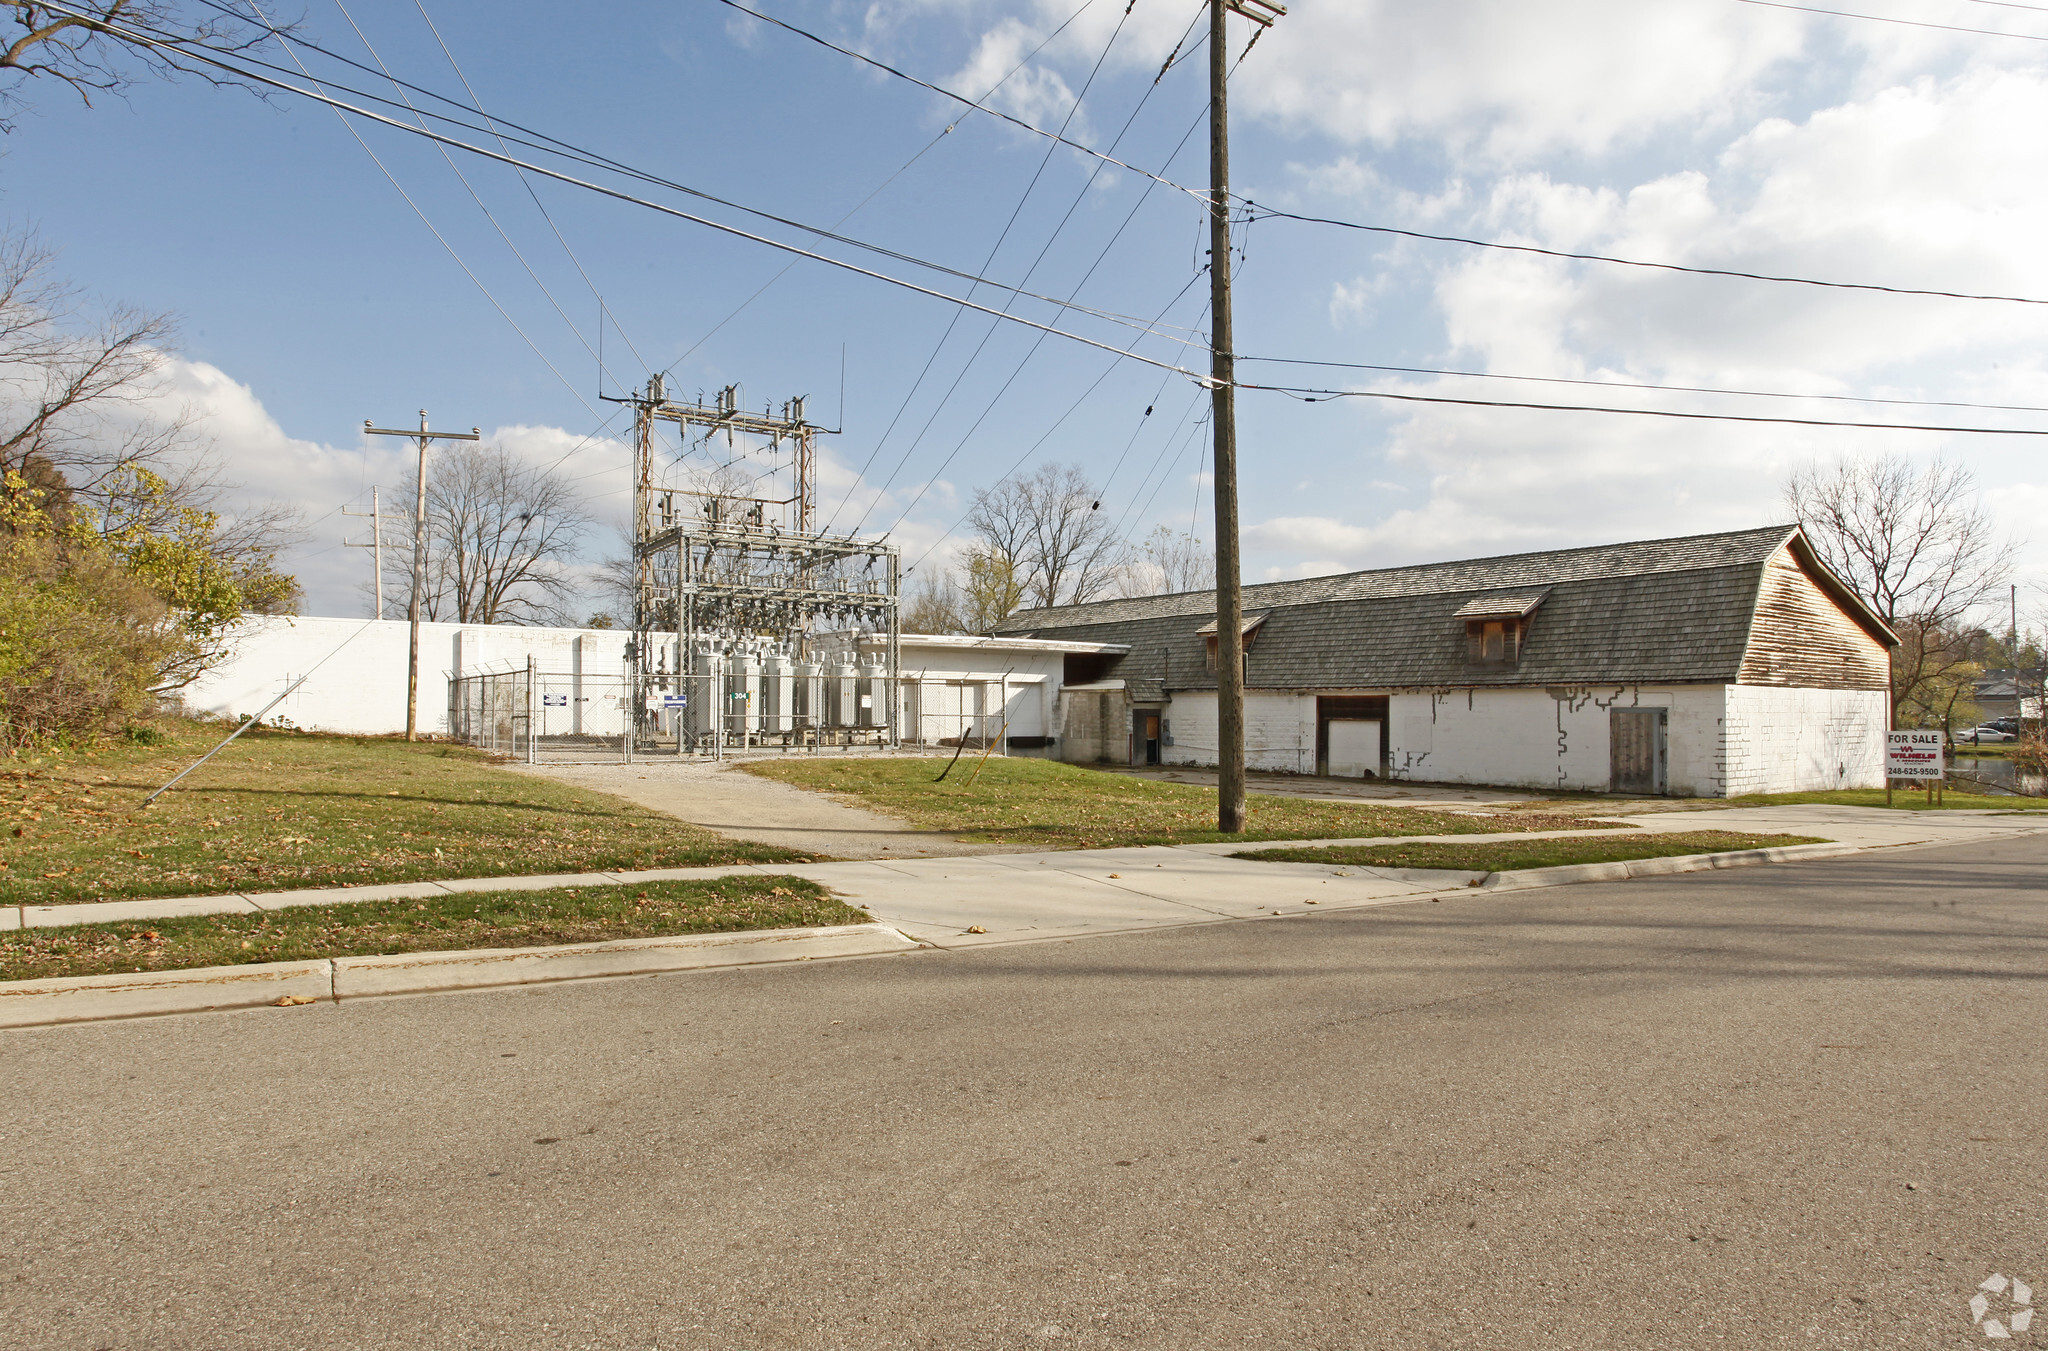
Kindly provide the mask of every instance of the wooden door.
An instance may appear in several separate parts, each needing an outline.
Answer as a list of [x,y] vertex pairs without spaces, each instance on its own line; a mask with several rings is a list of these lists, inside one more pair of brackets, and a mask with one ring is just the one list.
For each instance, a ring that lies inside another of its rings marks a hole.
[[1661,794],[1666,791],[1665,740],[1667,710],[1659,708],[1633,708],[1610,710],[1611,791],[1623,793]]

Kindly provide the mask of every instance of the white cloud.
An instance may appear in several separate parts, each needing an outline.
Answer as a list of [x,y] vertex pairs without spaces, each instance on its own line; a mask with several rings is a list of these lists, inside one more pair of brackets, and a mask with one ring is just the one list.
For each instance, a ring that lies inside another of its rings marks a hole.
[[1303,6],[1275,25],[1237,75],[1241,108],[1347,142],[1386,145],[1408,138],[1436,139],[1461,152],[1501,159],[1554,148],[1596,153],[1672,128],[1725,124],[1753,105],[1757,87],[1775,65],[1801,50],[1803,23],[1762,23],[1735,5],[1643,4],[1633,0],[1562,0],[1538,6],[1514,0],[1465,0],[1455,5],[1414,5],[1385,0],[1355,0],[1340,4]]

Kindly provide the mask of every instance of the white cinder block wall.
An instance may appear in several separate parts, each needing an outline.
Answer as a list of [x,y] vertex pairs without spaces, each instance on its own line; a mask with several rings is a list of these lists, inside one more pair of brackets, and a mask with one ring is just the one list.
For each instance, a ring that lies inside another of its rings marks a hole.
[[[311,677],[268,716],[311,730],[377,735],[404,730],[409,625],[404,621],[269,616],[253,618],[242,627],[229,658],[182,692],[190,710],[231,718],[255,714],[303,673]],[[903,635],[902,666],[905,679],[931,682],[925,706],[948,737],[960,735],[962,711],[980,714],[1002,727],[1007,685],[1008,736],[1045,736],[1061,682],[1063,653],[1058,643]],[[446,732],[449,682],[461,674],[524,669],[530,654],[541,672],[615,679],[623,674],[627,631],[431,623],[422,624],[419,691],[419,727],[428,734]],[[676,654],[671,640],[662,661],[672,669]],[[580,717],[586,705],[579,698],[570,705]]]
[[[183,691],[183,703],[192,710],[231,718],[254,714],[299,676],[312,672],[306,682],[269,715],[308,729],[363,734],[387,733],[404,729],[409,626],[405,621],[265,616],[248,621],[235,642],[231,657]],[[626,632],[510,626],[474,626],[422,623],[418,707],[420,728],[434,734],[447,730],[448,683],[455,675],[523,668],[530,652],[544,671],[612,676],[622,673]]]
[[1882,787],[1884,783],[1884,734],[1889,722],[1886,692],[1733,686],[1727,688],[1726,735],[1728,748],[1727,791],[1730,795]]
[[1390,777],[1454,783],[1479,783],[1548,789],[1605,791],[1610,785],[1610,711],[1615,708],[1667,708],[1667,779],[1672,792],[1683,795],[1716,795],[1722,781],[1721,722],[1724,699],[1722,686],[1610,687],[1480,690],[1433,694],[1397,694],[1390,697]]
[[[1483,690],[1389,695],[1389,778],[1576,791],[1607,791],[1611,783],[1610,714],[1614,708],[1666,708],[1666,781],[1673,795],[1704,796],[1881,786],[1886,708],[1884,693],[1742,686],[1704,685]],[[1246,707],[1247,764],[1251,769],[1315,773],[1316,699],[1314,694],[1248,693]],[[1214,765],[1217,753],[1216,704],[1213,692],[1175,694],[1166,712],[1172,743],[1162,749],[1167,764]]]

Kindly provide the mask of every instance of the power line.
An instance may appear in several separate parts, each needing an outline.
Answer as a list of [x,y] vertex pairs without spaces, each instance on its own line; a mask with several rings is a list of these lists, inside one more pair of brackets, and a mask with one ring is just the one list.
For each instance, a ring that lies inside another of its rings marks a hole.
[[1592,262],[1687,274],[1887,294],[2048,306],[2048,299],[1835,281],[1737,270],[1700,267],[1588,253],[1566,251],[1459,236],[1439,234],[1284,211],[1247,202],[1263,218],[1277,218],[1426,241],[1548,257],[1564,260]]
[[[570,320],[545,283],[537,274],[520,249],[510,238],[469,180],[455,163],[446,146],[438,145],[436,149],[519,263],[585,350],[595,356],[595,352],[574,322]],[[336,6],[378,66],[389,76],[381,57],[354,19],[343,0],[334,0]],[[593,417],[597,412],[549,361],[550,369],[570,387],[572,393]],[[411,101],[405,100],[409,108]],[[416,118],[420,115],[414,110]]]
[[[1040,334],[1019,360],[1008,377],[934,473],[926,479],[925,483],[884,534],[885,539],[899,527],[939,474],[943,474],[1008,391],[1043,344],[1045,335]],[[1096,256],[1086,271],[1071,289],[1071,294],[1078,295],[1105,261],[1148,199],[1152,184],[1147,183],[1120,224]],[[1082,203],[1093,189],[1103,167],[1099,162],[1067,208],[1059,223],[1039,251],[1026,275],[1034,273]],[[1149,86],[1120,129],[1112,143],[1112,150],[1127,135],[1157,86],[1157,82]],[[1170,168],[1200,121],[1200,116],[1167,156],[1163,168]],[[1185,286],[1160,309],[1152,325],[1155,330],[1189,288]],[[966,365],[971,366],[996,330],[993,324]],[[956,390],[967,369],[963,367],[961,374],[953,383]],[[1108,53],[1107,47],[1104,53],[1105,60]]]
[[1148,178],[1201,200],[1207,197],[1197,190],[1161,177],[1078,142],[1068,140],[1063,134],[1050,132],[1011,115],[924,80],[859,52],[733,0],[718,0],[723,4],[803,38],[968,107],[984,113],[1038,136],[1050,139],[1086,155]]
[[[792,259],[702,336],[664,370],[665,376],[686,360],[797,265]],[[835,231],[842,227],[949,135],[958,125],[957,121],[949,124],[834,224]],[[1084,0],[1083,4],[996,82],[983,97],[990,97],[1027,65],[1063,31],[1098,1]],[[852,493],[850,487],[847,497],[843,497],[826,524],[827,530]],[[856,486],[880,448],[878,443],[855,480]]]
[[[303,90],[293,89],[303,96],[315,98],[333,105],[338,119],[383,175],[483,295],[535,354],[564,384],[579,401],[583,402],[581,395],[509,313],[485,284],[468,265],[454,247],[433,224],[422,209],[350,123],[341,109],[346,106],[328,97],[324,93],[308,94]],[[289,43],[281,34],[278,39],[308,80],[312,81],[317,91],[321,84],[304,66],[292,51]],[[404,128],[404,124],[375,114],[367,114],[391,125]],[[254,77],[264,82],[287,88],[294,88],[285,82]],[[137,39],[161,50],[163,44],[135,35]],[[120,37],[119,31],[110,25],[105,25],[108,32]],[[232,69],[221,62],[209,60],[209,63]],[[261,10],[255,8],[252,0],[252,8],[261,18]],[[263,22],[277,32],[265,17]]]
[[[897,464],[873,499],[852,527],[851,532],[856,534],[902,472],[910,457],[916,450],[981,354],[994,334],[1002,326],[998,323],[992,323],[959,371],[945,393],[933,408],[924,425],[900,457]],[[1049,165],[1057,149],[1057,145],[1049,145],[991,248],[982,270],[989,270],[1017,222]],[[1135,0],[1127,0],[1127,6],[1090,70],[1087,79],[1069,107],[1061,124],[1062,133],[1072,124],[1116,42],[1120,36],[1135,6]],[[881,440],[886,441],[919,389],[940,354],[945,349],[963,313],[956,311],[949,321],[916,380],[906,395],[896,414],[892,419]],[[1069,207],[1068,213],[1061,221],[1024,274],[1023,280],[1028,282],[1049,249],[1071,217],[1073,208]],[[920,500],[932,480],[929,476],[913,501]],[[1062,311],[1055,311],[1055,321],[1059,318]],[[1126,132],[1130,124],[1128,119],[1124,127]],[[1010,302],[1006,302],[1004,308],[1007,313]],[[1123,133],[1119,132],[1119,141]],[[1031,351],[1036,350],[1036,343]]]
[[[300,74],[315,84],[319,93],[245,68],[236,61],[289,76],[285,68],[244,53],[232,52],[158,30],[146,31],[125,25],[109,33],[170,55],[185,56],[247,80],[351,111],[362,117],[554,179],[753,239],[760,237],[605,186],[501,153],[334,98],[324,91],[335,88],[361,99],[503,140],[502,132],[328,79],[315,78],[293,55]],[[751,206],[634,167],[535,131],[536,141],[510,136],[511,143],[592,167],[600,168],[822,238],[973,283],[1134,328],[1142,323],[1136,318],[1033,292]],[[474,111],[459,102],[373,70],[322,48],[314,48],[324,55],[465,111]],[[77,17],[79,12],[61,4],[50,4],[53,12]],[[824,257],[770,241],[807,257]],[[517,124],[498,118],[498,125],[520,129]],[[1192,347],[1201,344],[1161,335]],[[299,40],[281,33],[280,42]]]
[[[1257,208],[1263,215],[1425,240],[1556,257],[1727,278],[1903,295],[2037,305],[2048,304],[2048,299],[1824,280],[1726,269],[1717,269],[1554,250],[1407,230],[1282,211],[1272,208]],[[724,4],[952,100],[1068,146],[1081,153],[1140,174],[1206,203],[1208,194],[1160,175],[1151,173],[928,82],[782,20],[753,10],[735,0],[718,0]],[[1737,0],[1742,3],[1851,18],[1863,18],[1935,28],[1949,27],[1780,3],[1776,0]],[[1952,30],[2043,41],[2048,38],[1958,27]]]
[[1539,376],[1296,358],[1238,355],[1238,362],[1299,365],[1321,368],[1365,370],[1377,372],[1467,378],[1665,392],[1675,392],[1795,400],[1815,400],[1911,407],[1961,408],[1988,411],[2048,412],[2048,406],[2010,405],[1963,401],[1918,400],[1849,395],[1688,386],[1608,380]]
[[[2015,33],[1856,13],[1785,3],[1781,0],[1736,0],[1737,3],[1812,14],[1967,34],[1991,36],[2033,41],[2048,41],[2048,36]],[[2012,8],[2035,8],[2015,4]]]
[[[900,278],[627,193],[622,190],[579,178],[425,128],[411,125],[336,98],[319,88],[311,89],[262,75],[216,57],[194,57],[209,65],[245,79],[304,97],[396,129],[518,167],[625,202],[947,302],[1134,359],[1202,381],[1209,379],[1206,374],[1134,354],[1111,344],[990,307]],[[917,260],[904,256],[919,265],[975,280],[995,288],[1141,329],[1144,321],[1097,311]],[[106,25],[110,34],[167,53],[195,56],[190,50],[120,25]],[[77,16],[77,11],[56,3],[48,6],[54,12]],[[1154,332],[1149,335],[1183,343],[1173,335]],[[813,227],[797,227],[819,233]]]
[[[514,170],[522,185],[600,307],[600,323],[607,314],[631,353],[645,371],[650,368],[612,312],[579,258],[564,236],[522,170]],[[424,6],[423,0],[415,0],[416,8],[469,98],[470,104],[484,120],[502,149],[507,148],[491,117],[482,107],[480,99]],[[604,370],[601,354],[595,352],[601,374]]]
[[[1205,386],[1211,381],[1209,376],[1075,333],[981,305],[971,300],[928,288],[915,283],[777,240],[632,195],[621,190],[584,180],[435,132],[428,128],[410,125],[332,97],[319,87],[319,81],[308,72],[305,77],[316,85],[312,90],[284,81],[264,76],[212,56],[197,56],[188,49],[120,24],[105,24],[104,28],[111,35],[164,52],[188,56],[243,78],[328,105],[339,113],[352,112],[366,119],[488,158],[527,169],[561,181],[668,215],[877,280],[1044,332],[1068,338],[1122,358],[1126,357],[1154,367],[1183,375]],[[1310,401],[1337,398],[1376,398],[1402,402],[1427,403],[1461,406],[1520,408],[1550,411],[1573,411],[1697,420],[1798,425],[1968,434],[2044,436],[2048,430],[1907,424],[1875,423],[1687,412],[1670,410],[1628,409],[1599,406],[1560,405],[1464,399],[1441,396],[1428,396],[1377,391],[1335,390],[1243,383],[1240,388],[1277,393]],[[57,13],[86,18],[63,4],[49,4],[48,8]],[[368,148],[343,117],[343,123],[368,152]],[[1536,252],[1546,252],[1519,246],[1497,246]],[[373,153],[369,152],[381,170],[382,164]],[[451,255],[461,264],[460,257],[450,248]],[[412,199],[398,188],[410,205]],[[1647,266],[1668,266],[1672,265],[1637,264]],[[1600,262],[1621,260],[1595,259]],[[490,294],[478,281],[479,288]],[[1350,222],[1329,222],[1346,225]]]
[[1310,403],[1340,398],[1365,398],[1415,403],[1569,412],[1581,412],[1691,420],[1982,435],[2048,436],[2048,429],[2004,428],[1946,425],[1883,423],[1653,409],[1636,409],[1605,406],[1547,404],[1407,394],[1384,391],[1312,389],[1239,382],[1236,388],[1278,393]]
[[[1729,269],[1716,269],[1596,254],[1571,252],[1458,236],[1437,234],[1279,210],[1239,198],[1265,217],[1275,217],[1435,242],[1553,257],[1566,260],[1597,262],[1707,276],[1912,296],[2048,306],[2048,299],[1991,293],[1974,293],[1928,288],[1910,288],[1868,283],[1845,282]],[[849,56],[934,91],[957,102],[1011,122],[1038,135],[1054,139],[1080,153],[1125,168],[1206,203],[1207,193],[1116,160],[1083,144],[1064,139],[953,92],[928,83],[775,18],[746,8],[732,0],[719,1]],[[545,145],[512,137],[515,143],[621,173],[657,185],[696,196],[783,223],[778,218],[706,194],[500,118],[497,123],[540,139]],[[198,59],[227,68],[223,62],[200,56],[188,49],[196,45],[176,35],[159,33],[153,41],[131,32],[130,36],[149,45],[181,51]],[[370,68],[301,38],[292,39],[299,45],[366,72]],[[453,106],[468,109],[465,105],[422,87],[398,81],[408,89]],[[390,100],[329,81],[333,86],[380,103],[392,104]],[[430,112],[425,115],[471,130],[484,130],[458,119]],[[77,17],[85,17],[61,4],[51,4],[49,9]],[[270,69],[281,69],[242,54],[234,55]],[[1876,18],[1826,10],[1813,10],[1817,13]],[[214,0],[201,0],[214,8],[230,13]],[[1739,0],[1744,3],[1768,4],[1776,0]],[[795,227],[812,232],[814,228],[795,223]],[[1973,0],[1978,3],[1999,3],[2003,0]],[[242,78],[256,78],[237,70]],[[276,86],[303,93],[288,85]],[[1796,6],[1776,5],[1781,8],[1801,8]],[[1002,289],[999,283],[984,282]],[[860,241],[847,241],[860,247]],[[261,83],[276,83],[258,78]]]

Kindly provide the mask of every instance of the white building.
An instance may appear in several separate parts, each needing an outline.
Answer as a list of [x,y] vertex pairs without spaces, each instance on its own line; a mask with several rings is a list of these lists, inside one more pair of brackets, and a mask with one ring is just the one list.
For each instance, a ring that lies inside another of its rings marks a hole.
[[[1245,735],[1249,768],[1286,772],[1539,788],[1711,796],[1882,786],[1892,633],[1870,608],[1821,565],[1797,526],[1381,570],[1245,588]],[[1213,765],[1217,758],[1215,595],[1207,591],[1026,611],[1000,625],[1003,635],[1120,645],[1129,651],[1074,672],[1062,695],[1059,756],[1077,762]]]
[[[255,715],[303,676],[305,681],[265,717],[307,730],[368,734],[404,731],[409,627],[406,621],[266,616],[249,619],[237,636],[231,656],[183,692],[191,710],[232,719]],[[1116,645],[1036,639],[905,635],[900,640],[901,675],[896,735],[905,743],[935,745],[1001,740],[1011,753],[1049,755],[1055,753],[1060,695],[1070,657],[1095,662],[1123,655]],[[452,688],[464,676],[535,670],[561,703],[555,729],[570,736],[590,731],[589,745],[601,753],[607,728],[616,730],[629,631],[422,623],[417,725],[429,736],[449,733]],[[879,636],[846,636],[849,651],[878,662],[884,642]],[[775,707],[774,672],[753,675],[754,698],[761,706]],[[752,713],[756,726],[774,714]]]

